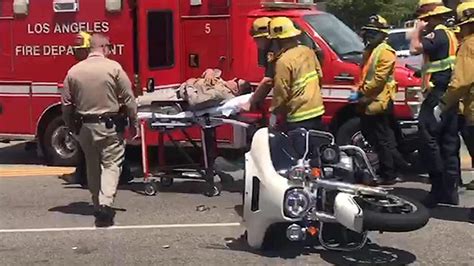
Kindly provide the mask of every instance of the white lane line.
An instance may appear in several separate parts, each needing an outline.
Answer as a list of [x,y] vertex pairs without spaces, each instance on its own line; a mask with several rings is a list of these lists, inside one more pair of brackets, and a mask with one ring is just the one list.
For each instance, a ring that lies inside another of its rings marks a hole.
[[106,228],[88,227],[76,227],[54,228],[47,228],[25,229],[0,229],[0,233],[20,233],[43,232],[59,232],[82,231],[107,230],[119,230],[142,229],[160,229],[183,228],[195,228],[218,227],[236,227],[241,226],[241,223],[205,223],[201,224],[172,224],[150,225],[141,225],[119,226],[114,226]]

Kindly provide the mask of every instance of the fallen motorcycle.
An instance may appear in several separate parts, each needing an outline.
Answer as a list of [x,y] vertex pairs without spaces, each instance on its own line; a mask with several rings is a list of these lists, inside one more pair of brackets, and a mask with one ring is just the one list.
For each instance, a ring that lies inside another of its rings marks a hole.
[[[389,188],[373,187],[362,185],[366,179],[375,178],[375,173],[364,151],[359,147],[350,145],[344,146],[336,146],[334,136],[327,132],[299,129],[286,134],[267,128],[262,128],[253,135],[250,152],[246,153],[243,223],[246,228],[247,243],[253,248],[260,249],[274,242],[276,238],[286,237],[289,241],[302,241],[312,238],[318,239],[320,244],[328,250],[350,251],[362,248],[367,242],[368,231],[391,232],[406,232],[418,230],[426,225],[429,219],[429,211],[418,202],[401,196],[391,194]],[[340,236],[334,237],[335,227]]]

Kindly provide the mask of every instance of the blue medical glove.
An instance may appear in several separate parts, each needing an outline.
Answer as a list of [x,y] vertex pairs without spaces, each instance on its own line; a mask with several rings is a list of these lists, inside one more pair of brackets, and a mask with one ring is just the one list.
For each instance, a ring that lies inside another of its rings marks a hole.
[[362,93],[354,91],[352,91],[348,99],[350,103],[351,102],[356,102],[362,97]]

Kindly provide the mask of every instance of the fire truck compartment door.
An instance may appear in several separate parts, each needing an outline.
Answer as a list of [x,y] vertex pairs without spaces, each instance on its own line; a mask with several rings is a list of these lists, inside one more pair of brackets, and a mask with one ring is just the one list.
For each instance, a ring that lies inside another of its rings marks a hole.
[[[12,76],[13,68],[12,62],[14,57],[12,45],[12,29],[13,17],[9,17],[10,13],[7,12],[0,14],[0,89],[0,134],[32,134],[31,121],[31,99],[30,84],[9,81],[5,81],[5,77]],[[5,11],[5,5],[0,4],[0,11]],[[11,9],[6,11],[11,11]]]
[[[229,54],[231,47],[228,34],[229,25],[227,18],[194,18],[190,17],[184,19],[183,23],[184,43],[184,59],[185,79],[199,77],[207,68],[217,68],[222,70],[222,78],[227,79],[234,78],[229,76],[230,59]],[[236,130],[242,130],[242,128],[229,125],[225,125],[217,129],[217,138],[220,143],[235,143],[237,137]],[[187,132],[192,138],[197,140],[201,138],[201,132],[198,130],[191,130]]]
[[1,35],[0,40],[0,80],[2,76],[8,76],[12,71],[12,61],[13,57],[12,52],[12,30],[11,32],[12,26],[13,18],[3,17],[2,18],[0,13],[0,31]]
[[194,19],[186,19],[183,24],[184,30],[185,45],[184,49],[185,53],[185,72],[186,78],[199,77],[206,68],[216,68],[221,69],[224,78],[233,78],[228,76],[229,73],[230,61],[229,53],[231,48],[229,37],[229,22],[227,18]]
[[26,134],[24,135],[34,134],[31,122],[31,108],[32,104],[31,91],[31,85],[26,83],[0,81],[0,134]]

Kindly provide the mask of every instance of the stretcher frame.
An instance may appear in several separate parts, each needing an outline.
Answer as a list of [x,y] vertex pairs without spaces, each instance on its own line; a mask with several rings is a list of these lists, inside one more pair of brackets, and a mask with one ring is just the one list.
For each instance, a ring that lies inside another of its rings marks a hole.
[[[179,116],[167,115],[151,112],[151,117],[140,120],[141,138],[141,150],[145,187],[144,191],[146,195],[152,196],[157,194],[158,190],[158,186],[155,179],[159,177],[161,186],[168,187],[172,185],[174,179],[181,179],[204,180],[207,185],[204,194],[209,197],[219,196],[221,192],[221,188],[214,183],[214,177],[219,174],[214,170],[214,164],[217,154],[216,127],[225,124],[232,124],[249,128],[249,124],[233,119],[229,119],[220,117],[216,117],[201,111],[201,115],[195,114],[191,116]],[[148,155],[148,143],[146,130],[158,131],[158,168],[151,170]],[[189,164],[183,165],[167,165],[166,160],[164,140],[166,136],[172,144],[183,156],[187,160]],[[193,160],[180,143],[183,140],[175,140],[172,135],[176,131],[180,131],[193,148],[202,152],[203,158],[202,165]],[[198,144],[185,130],[195,126],[199,126],[201,130],[201,148]],[[182,169],[184,165],[192,168]]]

